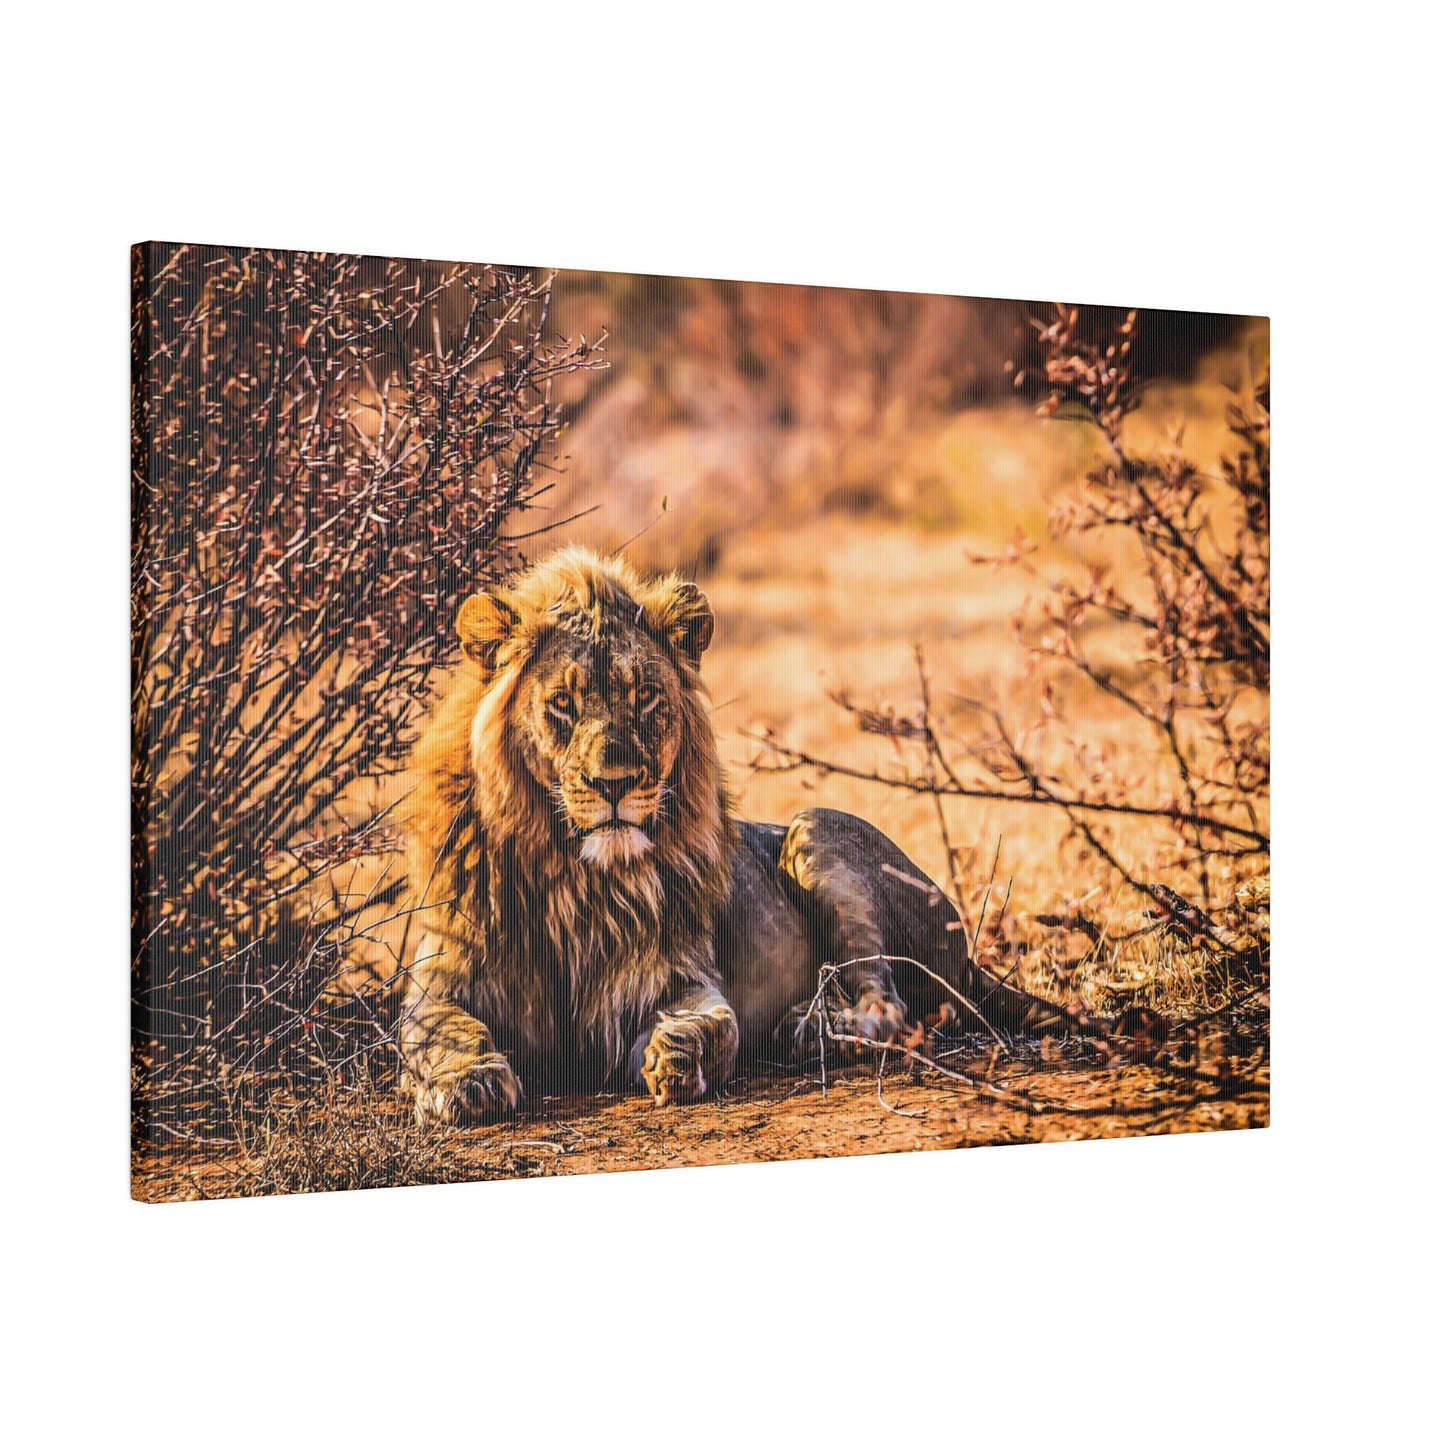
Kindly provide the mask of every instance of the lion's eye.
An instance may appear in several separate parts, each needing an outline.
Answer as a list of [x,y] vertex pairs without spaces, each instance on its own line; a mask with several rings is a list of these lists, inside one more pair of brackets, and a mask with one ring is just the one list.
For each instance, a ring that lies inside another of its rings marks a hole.
[[636,704],[639,711],[645,713],[651,711],[662,699],[661,689],[649,684],[638,688],[636,695]]
[[570,717],[573,711],[573,699],[570,693],[562,691],[551,695],[548,700],[548,707],[553,711],[561,716]]

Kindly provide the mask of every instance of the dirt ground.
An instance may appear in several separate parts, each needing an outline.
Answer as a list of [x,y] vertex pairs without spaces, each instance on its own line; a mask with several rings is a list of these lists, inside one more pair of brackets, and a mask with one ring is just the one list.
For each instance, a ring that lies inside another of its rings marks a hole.
[[176,1153],[142,1194],[153,1202],[322,1189],[515,1178],[1267,1127],[1271,1119],[1267,1000],[1255,998],[1181,1047],[1179,1039],[1017,1041],[1006,1050],[977,1038],[939,1047],[933,1060],[885,1057],[882,1070],[872,1061],[772,1072],[758,1068],[735,1079],[719,1099],[659,1110],[641,1093],[536,1099],[512,1120],[470,1127],[417,1129],[404,1102],[392,1095],[369,1104],[368,1126],[383,1128],[395,1156],[389,1161],[375,1153],[376,1134],[338,1127],[335,1113],[293,1117],[283,1135],[284,1157],[267,1143],[238,1157],[231,1144]]
[[1050,1064],[1037,1059],[977,1066],[980,1083],[970,1086],[904,1065],[886,1068],[881,1079],[875,1066],[859,1064],[830,1072],[825,1088],[818,1075],[787,1079],[753,1075],[740,1078],[721,1100],[676,1110],[658,1110],[643,1096],[548,1100],[526,1120],[471,1131],[457,1152],[482,1178],[497,1174],[545,1175],[874,1154],[991,1145],[1264,1127],[1269,1124],[1269,1068],[1266,1060],[1233,1080],[1202,1078],[1142,1064],[1098,1067],[1061,1057]]

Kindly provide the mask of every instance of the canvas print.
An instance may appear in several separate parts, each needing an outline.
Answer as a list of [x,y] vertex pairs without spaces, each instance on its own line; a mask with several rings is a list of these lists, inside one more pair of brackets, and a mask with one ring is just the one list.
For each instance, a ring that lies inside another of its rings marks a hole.
[[1270,1100],[1270,326],[1253,316],[149,242],[132,254],[132,1189],[149,1202],[1267,1126]]

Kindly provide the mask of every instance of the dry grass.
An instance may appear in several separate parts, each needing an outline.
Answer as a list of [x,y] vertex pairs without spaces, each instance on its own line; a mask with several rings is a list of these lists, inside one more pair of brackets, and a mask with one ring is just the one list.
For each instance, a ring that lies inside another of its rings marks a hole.
[[158,1170],[143,1153],[136,1161],[135,1197],[153,1201],[171,1197],[244,1197],[456,1182],[472,1177],[457,1163],[451,1130],[419,1128],[409,1107],[397,1098],[388,1081],[380,1089],[365,1069],[347,1081],[332,1074],[299,1093],[275,1094],[259,1107],[234,1107],[230,1112],[230,1128],[212,1142],[194,1140]]

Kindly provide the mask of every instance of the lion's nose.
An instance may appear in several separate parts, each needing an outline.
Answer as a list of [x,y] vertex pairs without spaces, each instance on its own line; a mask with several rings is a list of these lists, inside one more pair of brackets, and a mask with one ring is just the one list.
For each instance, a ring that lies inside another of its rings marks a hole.
[[586,779],[588,787],[615,807],[641,779],[641,773],[634,773],[617,777],[591,777]]

